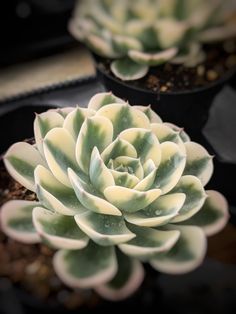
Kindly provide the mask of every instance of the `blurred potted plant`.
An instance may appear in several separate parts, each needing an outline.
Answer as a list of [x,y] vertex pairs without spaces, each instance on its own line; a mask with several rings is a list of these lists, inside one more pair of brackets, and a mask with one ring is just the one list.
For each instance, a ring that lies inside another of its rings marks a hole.
[[98,74],[104,83],[107,89],[112,91],[117,95],[128,100],[133,104],[140,104],[153,105],[153,109],[165,119],[191,129],[200,129],[207,120],[209,108],[213,98],[223,85],[232,75],[236,66],[236,45],[235,6],[232,0],[223,1],[219,0],[206,1],[202,0],[136,0],[130,1],[100,0],[96,1],[88,0],[80,0],[74,11],[73,16],[69,24],[70,31],[73,36],[87,45],[94,55]]
[[[205,191],[204,187],[211,177],[213,170],[212,158],[202,146],[192,141],[184,131],[169,123],[163,123],[159,116],[146,106],[131,106],[110,93],[102,93],[94,96],[90,101],[87,108],[74,108],[52,109],[36,116],[34,123],[34,141],[14,143],[4,156],[5,166],[9,173],[17,182],[9,195],[9,189],[5,194],[7,201],[1,208],[1,228],[7,235],[17,241],[30,245],[40,257],[42,248],[47,256],[47,260],[53,259],[53,266],[58,277],[71,288],[93,289],[104,298],[110,300],[120,300],[128,297],[138,289],[144,277],[142,262],[150,263],[155,270],[171,274],[181,274],[191,271],[200,265],[206,253],[206,236],[214,234],[223,228],[228,219],[227,203],[222,195],[215,191]],[[28,268],[29,274],[35,272],[36,264]],[[58,251],[53,258],[54,249]],[[21,199],[17,200],[17,195],[21,195]],[[45,280],[49,286],[51,281]]]

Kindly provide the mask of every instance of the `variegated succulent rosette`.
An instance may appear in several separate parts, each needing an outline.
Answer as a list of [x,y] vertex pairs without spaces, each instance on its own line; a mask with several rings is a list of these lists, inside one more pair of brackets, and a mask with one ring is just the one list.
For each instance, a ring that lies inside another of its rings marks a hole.
[[144,273],[142,262],[148,262],[158,271],[171,274],[180,274],[191,271],[201,264],[206,252],[206,236],[214,234],[224,227],[228,219],[227,203],[222,195],[215,191],[205,191],[204,187],[211,177],[213,169],[212,158],[202,146],[191,141],[183,130],[169,123],[163,123],[160,118],[150,107],[132,106],[110,93],[101,93],[95,95],[90,101],[87,108],[63,108],[45,112],[36,116],[34,123],[35,144],[31,145],[25,142],[20,142],[11,146],[4,157],[5,166],[12,177],[26,188],[36,193],[38,201],[11,200],[1,208],[1,220],[2,228],[8,236],[24,243],[33,244],[41,241],[58,250],[53,259],[54,268],[62,281],[70,287],[93,288],[103,297],[112,300],[118,300],[129,296],[139,287],[143,279]]
[[135,80],[144,77],[147,73],[150,67],[159,65],[169,62],[176,64],[182,64],[188,67],[193,67],[205,61],[205,54],[202,48],[203,44],[223,41],[236,36],[236,27],[233,15],[236,11],[235,0],[229,0],[118,0],[80,0],[75,8],[73,16],[69,24],[69,30],[76,39],[83,42],[94,52],[98,55],[113,60],[110,68],[114,75],[123,80]]

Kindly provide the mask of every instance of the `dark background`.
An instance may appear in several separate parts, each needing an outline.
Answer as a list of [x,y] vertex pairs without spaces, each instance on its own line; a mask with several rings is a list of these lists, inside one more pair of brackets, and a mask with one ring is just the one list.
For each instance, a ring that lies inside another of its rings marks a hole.
[[39,56],[47,55],[66,48],[76,43],[69,34],[67,30],[67,22],[71,14],[71,12],[75,2],[74,0],[4,0],[0,2],[0,47],[0,66],[5,66],[10,64],[27,60]]

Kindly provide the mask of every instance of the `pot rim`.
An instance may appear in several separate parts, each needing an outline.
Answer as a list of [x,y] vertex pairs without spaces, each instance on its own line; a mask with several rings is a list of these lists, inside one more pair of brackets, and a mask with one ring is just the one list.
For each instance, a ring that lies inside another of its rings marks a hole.
[[175,96],[188,95],[200,93],[219,87],[227,83],[227,81],[231,79],[236,72],[236,68],[234,69],[229,69],[225,74],[215,81],[207,84],[207,86],[203,86],[195,88],[189,90],[166,92],[161,92],[163,91],[156,92],[146,89],[135,86],[133,86],[125,82],[129,82],[127,81],[123,81],[110,74],[109,74],[105,71],[99,66],[99,62],[103,62],[103,58],[93,53],[92,54],[96,69],[96,70],[108,79],[114,82],[115,84],[120,85],[126,88],[128,88],[139,93],[145,93],[151,96],[159,95],[162,96]]

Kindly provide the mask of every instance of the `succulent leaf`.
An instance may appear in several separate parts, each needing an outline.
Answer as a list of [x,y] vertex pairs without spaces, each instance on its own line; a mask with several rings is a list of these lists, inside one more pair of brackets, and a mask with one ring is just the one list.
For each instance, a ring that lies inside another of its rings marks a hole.
[[119,78],[124,81],[128,81],[137,80],[145,76],[148,72],[148,66],[145,64],[139,63],[133,58],[129,57],[131,58],[125,58],[116,60],[112,62],[111,66],[111,70],[115,76]]
[[65,119],[69,113],[73,111],[75,108],[76,107],[61,107],[57,109],[51,109],[51,111],[54,111],[58,113]]
[[44,143],[43,144],[44,148],[44,152],[47,163],[51,171],[57,180],[68,187],[72,187],[71,186],[67,173],[67,168],[77,169],[77,165],[75,155],[75,142],[72,136],[66,129],[62,128],[55,128],[49,131],[44,139]]
[[193,142],[186,142],[185,145],[187,157],[186,163],[186,167],[184,171],[185,176],[186,175],[193,175],[199,178],[203,185],[204,186],[207,184],[211,177],[213,172],[213,165],[212,156],[209,155],[205,148],[200,145],[200,144]]
[[101,156],[103,159],[105,164],[107,164],[110,160],[114,160],[116,158],[120,156],[126,156],[132,158],[137,158],[137,153],[134,147],[128,142],[119,138],[118,138],[115,140],[109,145],[105,148],[101,155]]
[[213,235],[222,230],[226,224],[229,218],[229,214],[227,209],[228,205],[226,200],[223,195],[216,191],[210,190],[206,192],[208,197],[207,197],[203,206],[199,212],[195,215],[186,221],[185,224],[191,225],[195,225],[201,227],[206,235],[209,236]]
[[135,234],[130,231],[126,226],[124,219],[122,217],[107,215],[99,214],[91,212],[87,212],[82,214],[75,216],[75,220],[78,225],[93,241],[102,246],[108,246],[126,242],[135,237]]
[[89,102],[88,105],[88,109],[90,110],[94,110],[96,111],[102,107],[110,104],[117,103],[125,103],[123,100],[115,96],[110,92],[106,92],[108,93],[99,93],[93,96]]
[[130,21],[129,20],[126,26],[126,31],[129,36],[132,36],[138,39],[141,43],[145,50],[150,51],[159,50],[159,43],[157,33],[155,27],[156,26],[149,22],[151,21],[136,19],[134,19]]
[[206,56],[199,43],[195,42],[196,43],[191,43],[184,54],[180,54],[171,60],[171,63],[176,64],[182,64],[187,67],[194,67],[203,62],[204,61]]
[[115,58],[120,56],[120,54],[116,52],[113,48],[112,44],[110,40],[107,40],[101,36],[93,34],[89,34],[85,39],[86,44],[100,56],[105,57]]
[[138,289],[142,282],[144,277],[144,270],[142,264],[138,260],[130,258],[118,251],[117,254],[118,270],[114,278],[106,284],[102,284],[96,287],[95,289],[98,294],[107,299],[113,301],[118,301],[128,297],[134,293]]
[[106,215],[116,215],[120,216],[121,214],[120,210],[116,207],[110,203],[105,200],[94,188],[91,184],[88,184],[81,180],[72,169],[68,169],[68,174],[71,181],[72,186],[79,200],[84,207],[98,213],[102,213]]
[[181,139],[184,143],[187,142],[191,141],[190,137],[189,136],[184,130],[184,129],[179,127],[174,124],[168,122],[167,124],[167,122],[163,124],[166,126],[168,126],[173,130],[179,133],[179,135]]
[[106,166],[103,161],[101,157],[97,148],[98,147],[94,147],[91,156],[89,171],[89,174],[91,183],[95,188],[96,189],[102,193],[106,187],[112,186],[116,185],[112,174]]
[[160,196],[162,190],[158,189],[153,189],[146,191],[140,191],[120,186],[110,186],[112,187],[108,187],[104,190],[104,194],[107,200],[112,204],[121,210],[132,213],[144,208],[145,208],[149,205]]
[[88,288],[95,287],[108,281],[112,279],[117,271],[117,263],[115,254],[114,247],[110,246],[105,247],[99,246],[91,241],[90,241],[88,245],[84,248],[80,250],[60,250],[55,254],[53,262],[55,270],[57,274],[61,279],[64,282],[69,286],[73,288]]
[[29,201],[17,200],[13,200],[4,204],[1,209],[1,227],[4,232],[10,237],[18,241],[28,244],[32,244],[40,242],[40,237],[36,231],[32,219],[32,212],[34,207],[39,205],[39,202]]
[[73,217],[66,216],[54,213],[41,207],[34,207],[33,214],[33,219],[34,225],[39,235],[45,240],[54,248],[58,249],[62,249],[75,250],[84,248],[87,245],[89,238],[80,230],[75,222]]
[[151,228],[141,227],[133,225],[128,225],[129,229],[135,233],[136,237],[126,243],[118,245],[119,247],[125,254],[145,260],[149,259],[157,253],[164,252],[170,250],[175,244],[179,238],[180,232],[176,230],[166,231],[161,231]]
[[128,142],[133,145],[137,152],[138,157],[139,157],[141,162],[144,163],[149,159],[151,159],[158,168],[161,158],[161,150],[158,139],[157,138],[152,132],[145,129],[137,128],[130,128],[126,130],[125,130],[119,134],[119,138],[120,138],[127,141]]
[[151,259],[151,265],[156,269],[162,272],[170,274],[180,274],[189,272],[196,268],[202,261],[204,257],[206,250],[206,239],[202,229],[195,226],[175,226],[169,225],[164,229],[169,230],[180,230],[180,236],[175,246],[169,251],[165,253],[161,253],[157,254],[155,258]]
[[93,148],[96,147],[98,148],[99,152],[101,152],[112,142],[113,134],[113,126],[111,122],[106,118],[102,116],[97,116],[86,119],[80,130],[76,144],[76,159],[80,167],[84,172],[88,174],[89,170],[90,158]]
[[[170,47],[172,47],[179,46],[183,40],[185,36],[186,32],[189,28],[188,22],[184,21],[178,21],[174,19],[170,19],[166,18],[167,19],[160,19],[156,21],[155,28],[157,33],[157,37],[159,42],[162,49],[167,49],[168,52],[168,49],[174,49]],[[169,57],[167,61],[171,59],[177,54],[177,49],[173,54],[169,53]]]
[[139,51],[134,50],[130,50],[128,53],[129,58],[131,59],[138,64],[143,65],[154,66],[162,64],[173,58],[177,53],[179,51],[175,48],[170,48],[168,49],[160,52],[154,53],[150,53]]
[[226,26],[225,25],[223,26],[213,27],[204,31],[199,34],[199,40],[204,43],[210,43],[219,42],[223,41],[227,39],[233,38],[236,36],[235,23],[234,25],[233,23]]
[[178,132],[172,129],[168,126],[162,123],[152,123],[151,125],[151,129],[152,131],[158,139],[160,143],[168,141],[171,141],[176,142],[176,140],[178,136]]
[[75,141],[76,141],[82,125],[86,118],[93,116],[95,113],[95,111],[90,109],[77,107],[76,110],[71,111],[64,120],[63,127],[64,128],[69,131],[69,132],[73,137]]
[[169,222],[172,218],[176,216],[182,207],[185,201],[186,196],[182,193],[174,193],[170,194],[161,196],[154,201],[149,207],[134,213],[126,213],[125,218],[128,222],[139,226],[150,227],[154,227],[163,225]]
[[114,139],[123,131],[130,128],[140,128],[149,129],[150,125],[149,121],[146,115],[142,112],[134,108],[133,108],[127,104],[118,104],[114,103],[116,104],[111,104],[103,107],[97,111],[96,116],[101,116],[105,117],[110,120],[113,126],[113,139]]
[[43,159],[38,151],[31,145],[22,141],[11,146],[7,152],[4,157],[4,163],[8,171],[13,178],[29,190],[34,191],[36,190],[34,179],[34,171],[37,165],[41,165],[46,166],[46,162]]
[[39,114],[36,114],[36,117],[34,121],[34,131],[37,148],[42,155],[44,154],[43,151],[43,140],[47,133],[52,129],[56,127],[62,127],[64,120],[64,118],[58,113],[54,111],[50,111]]
[[139,158],[134,158],[126,156],[119,156],[113,160],[113,165],[117,171],[121,171],[121,172],[125,171],[134,175],[139,179],[143,179],[144,173],[143,169],[142,164]]
[[135,105],[137,106],[133,106],[133,108],[137,109],[143,112],[148,118],[151,124],[152,123],[162,123],[162,121],[158,114],[156,113],[152,110],[150,106],[144,106],[138,105],[140,106]]
[[143,49],[143,47],[140,41],[135,38],[128,36],[121,35],[117,35],[112,39],[113,41],[113,45],[115,50],[119,53],[123,55],[126,55],[129,50],[135,50],[139,51]]
[[114,170],[110,170],[111,174],[112,174],[115,181],[115,185],[120,186],[126,187],[129,188],[134,188],[140,181],[135,175],[127,173],[128,172],[122,172]]
[[149,187],[150,189],[152,185],[153,186],[154,181],[156,177],[157,169],[158,168],[154,168],[150,173],[137,183],[137,185],[135,185],[134,189],[140,191],[145,191],[149,190]]
[[202,207],[204,203],[207,196],[202,185],[201,181],[196,177],[188,175],[184,176],[182,176],[177,184],[172,190],[172,192],[181,193],[185,193],[186,197],[185,201],[177,216],[172,219],[172,222],[180,222],[184,221],[188,219],[197,213]]
[[182,175],[185,167],[186,162],[186,158],[183,154],[179,146],[174,143],[168,141],[160,144],[161,148],[161,154],[162,158],[154,182],[154,186],[159,188],[162,190],[162,194],[169,192],[177,183]]
[[50,171],[44,167],[40,165],[36,167],[34,174],[35,174],[35,182],[37,187],[36,190],[38,198],[43,205],[47,208],[60,214],[65,215],[72,216],[79,213],[84,212],[86,209],[82,206],[77,197],[73,189],[68,187],[64,185],[56,179]]

